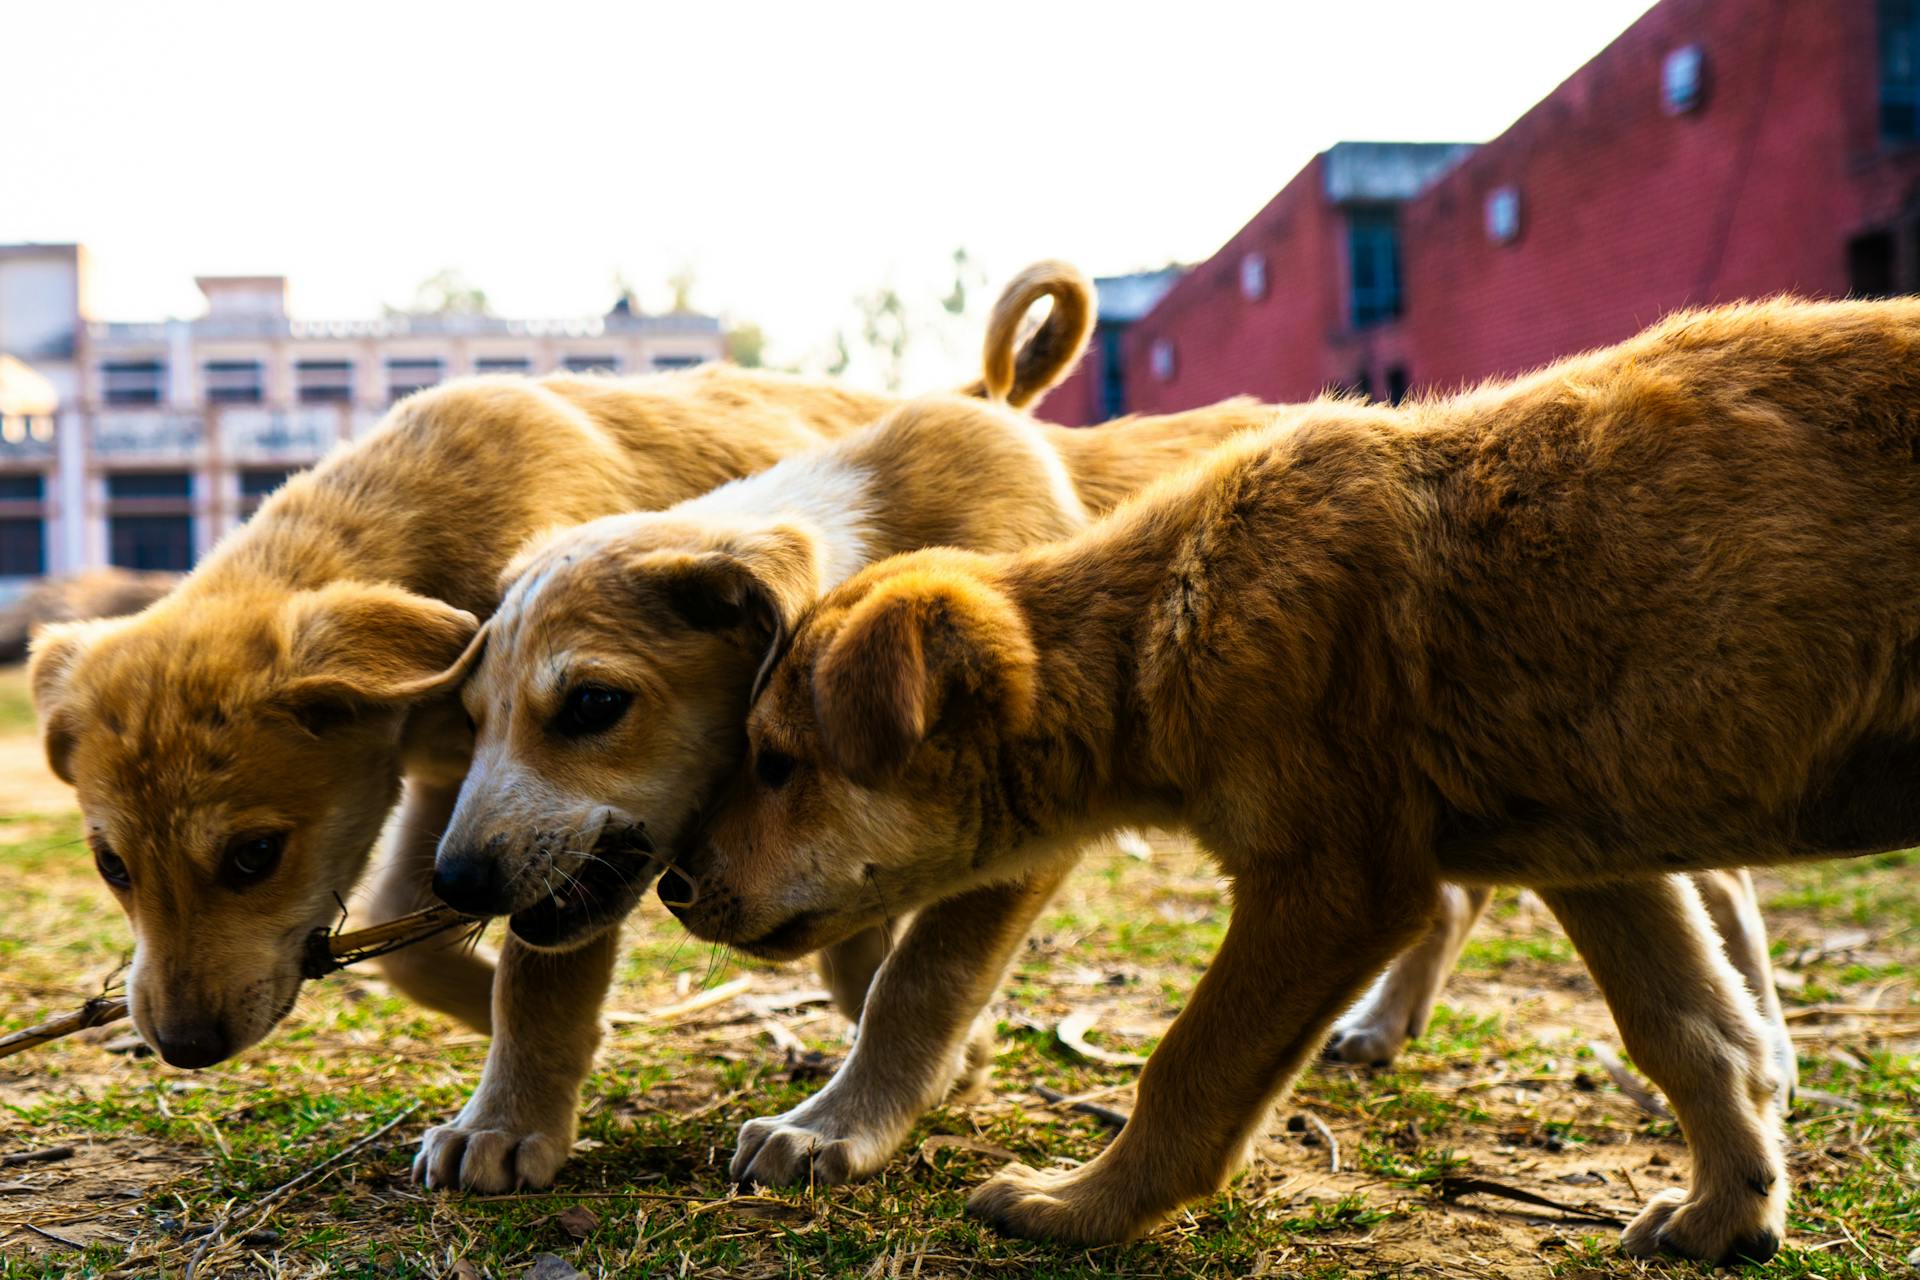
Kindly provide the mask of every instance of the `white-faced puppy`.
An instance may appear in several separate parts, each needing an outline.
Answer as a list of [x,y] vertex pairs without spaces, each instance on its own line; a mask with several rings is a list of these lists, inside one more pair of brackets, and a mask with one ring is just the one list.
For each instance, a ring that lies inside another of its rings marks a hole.
[[[1770,1257],[1784,1232],[1787,1191],[1773,1073],[1756,1013],[1684,872],[1906,848],[1920,835],[1920,301],[1817,303],[1778,301],[1676,316],[1629,341],[1508,383],[1395,410],[1329,402],[1270,432],[1249,433],[1069,541],[1019,554],[924,551],[882,562],[830,591],[799,625],[749,716],[749,760],[686,851],[668,903],[695,932],[773,958],[824,945],[905,906],[948,926],[955,968],[994,919],[974,908],[1003,887],[1050,875],[1084,841],[1120,825],[1187,825],[1234,881],[1232,922],[1221,948],[1143,1072],[1132,1118],[1105,1153],[1073,1171],[1008,1167],[973,1194],[971,1210],[1010,1233],[1094,1244],[1132,1238],[1223,1183],[1337,1013],[1429,920],[1442,882],[1531,884],[1557,915],[1604,992],[1631,1054],[1670,1099],[1694,1156],[1692,1188],[1659,1191],[1626,1230],[1627,1248],[1727,1261]],[[885,998],[891,961],[869,995],[869,1025]],[[861,1069],[871,1025],[841,1075]]]
[[[440,849],[436,881],[444,898],[468,912],[511,915],[516,936],[541,947],[576,947],[618,925],[656,869],[652,854],[670,861],[715,786],[739,764],[751,684],[804,610],[824,591],[867,563],[902,550],[940,544],[1007,551],[1071,535],[1119,499],[1268,414],[1211,413],[1122,422],[1085,432],[1043,425],[1009,408],[954,395],[913,400],[856,435],[665,511],[608,517],[540,539],[513,565],[500,608],[475,644],[462,696],[477,733],[473,764]],[[558,1017],[549,1003],[503,1010],[489,1064],[466,1114],[427,1136],[416,1167],[428,1184],[489,1189],[548,1181],[572,1138],[577,1093],[597,1037],[596,994]],[[893,1044],[903,1072],[925,1070],[913,1091],[856,1136],[814,1102],[781,1119],[791,1133],[765,1156],[832,1143],[839,1177],[868,1172],[889,1155],[911,1121],[983,1058],[991,1036],[965,1037],[970,1008],[951,1037],[946,1026]],[[1010,284],[989,328],[986,386],[994,400],[1029,401],[1078,356],[1079,340],[1054,342],[1058,367],[1033,362],[1019,378],[1007,357],[1018,318],[1039,296],[1055,297],[1055,313],[1091,318],[1091,286],[1073,269],[1042,263]],[[871,929],[837,941],[822,962],[843,1013],[857,1018],[883,939]],[[1014,916],[1001,940],[1011,946],[1054,883],[1044,879],[1006,892]],[[771,778],[782,765],[764,756],[759,767]]]

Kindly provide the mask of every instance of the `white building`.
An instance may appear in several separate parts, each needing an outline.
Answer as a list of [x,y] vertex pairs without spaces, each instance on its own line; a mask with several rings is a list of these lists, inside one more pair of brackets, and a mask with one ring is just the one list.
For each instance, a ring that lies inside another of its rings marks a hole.
[[485,315],[398,315],[376,320],[312,321],[289,318],[284,277],[206,277],[196,280],[208,303],[204,317],[149,323],[102,322],[88,308],[86,254],[80,245],[0,245],[0,592],[36,577],[110,564],[139,569],[186,569],[291,472],[311,464],[336,442],[363,434],[397,398],[450,377],[483,372],[541,374],[557,370],[635,372],[688,367],[723,355],[720,322],[699,314],[640,315],[621,305],[605,316],[564,320],[514,320]]

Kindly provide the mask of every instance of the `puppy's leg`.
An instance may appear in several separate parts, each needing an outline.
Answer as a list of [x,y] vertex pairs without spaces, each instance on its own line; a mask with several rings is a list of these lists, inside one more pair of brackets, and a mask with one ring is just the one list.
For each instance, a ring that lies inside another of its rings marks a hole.
[[1750,873],[1744,869],[1703,872],[1691,877],[1718,932],[1728,958],[1758,1002],[1780,1088],[1779,1102],[1783,1113],[1791,1106],[1798,1079],[1797,1054],[1783,1016],[1772,972],[1767,933]]
[[909,924],[873,980],[852,1055],[821,1091],[788,1113],[749,1121],[741,1130],[730,1174],[739,1183],[769,1185],[843,1182],[872,1173],[886,1162],[917,1118],[979,1064],[978,1034],[967,1030],[989,999],[1031,922],[1052,895],[1065,871],[1061,868],[1015,883],[983,887],[925,907]]
[[619,947],[619,930],[611,929],[577,949],[557,953],[532,950],[510,935],[502,951],[495,991],[494,1036],[479,1085],[460,1115],[450,1124],[427,1131],[414,1164],[414,1178],[431,1187],[493,1192],[548,1186],[571,1151],[576,1133],[578,1095],[600,1037],[600,1013]]
[[1693,1153],[1693,1190],[1669,1189],[1658,1193],[1625,1231],[1626,1249],[1638,1257],[1664,1250],[1723,1264],[1744,1260],[1765,1261],[1777,1250],[1786,1226],[1787,1186],[1776,1105],[1776,1082],[1753,1000],[1717,944],[1697,894],[1686,877],[1670,876],[1640,882],[1542,893],[1598,981],[1635,1063],[1665,1091]]
[[831,995],[834,1007],[852,1022],[859,1023],[872,981],[887,956],[895,924],[891,920],[885,925],[864,930],[819,952],[816,957],[816,967]]
[[971,1196],[968,1211],[1008,1234],[1087,1245],[1124,1241],[1149,1231],[1182,1204],[1215,1191],[1242,1162],[1278,1094],[1321,1046],[1328,1024],[1372,975],[1415,936],[1431,916],[1431,889],[1412,896],[1397,910],[1367,886],[1319,869],[1290,883],[1238,881],[1229,932],[1191,998],[1142,1071],[1135,1108],[1126,1126],[1103,1153],[1075,1171],[1043,1171],[1011,1164]]
[[[459,786],[408,781],[402,802],[388,826],[386,845],[367,914],[370,924],[390,920],[439,903],[430,889],[436,847],[457,800]],[[444,942],[432,941],[393,952],[376,960],[384,978],[397,989],[428,1007],[446,1012],[478,1030],[489,1031],[494,967],[486,957],[472,954],[457,937]]]
[[1415,946],[1400,955],[1354,1007],[1337,1022],[1326,1049],[1328,1058],[1383,1067],[1393,1060],[1409,1042],[1425,1032],[1435,1004],[1471,932],[1492,897],[1490,888],[1443,885],[1438,911],[1428,932]]

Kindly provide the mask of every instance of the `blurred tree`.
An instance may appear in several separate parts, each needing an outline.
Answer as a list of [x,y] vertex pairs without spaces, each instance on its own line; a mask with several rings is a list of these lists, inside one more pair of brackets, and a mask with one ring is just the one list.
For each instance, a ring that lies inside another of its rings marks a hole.
[[742,322],[730,326],[726,334],[727,355],[735,364],[745,368],[758,368],[763,366],[764,360],[765,335],[759,325],[749,322]]
[[387,308],[388,312],[420,315],[490,315],[490,305],[485,291],[471,283],[458,269],[448,267],[423,280],[416,288],[410,302],[403,308]]
[[693,311],[691,297],[697,280],[696,273],[690,265],[684,264],[668,277],[667,283],[672,295],[671,311],[675,313]]
[[896,289],[888,285],[855,299],[861,319],[861,336],[867,349],[876,359],[883,384],[889,392],[898,392],[902,384],[907,352],[912,340],[912,327],[905,303]]

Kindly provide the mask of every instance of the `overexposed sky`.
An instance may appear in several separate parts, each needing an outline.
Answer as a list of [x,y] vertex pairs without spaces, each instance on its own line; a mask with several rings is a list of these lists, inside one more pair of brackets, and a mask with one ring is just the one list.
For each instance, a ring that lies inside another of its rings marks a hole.
[[303,317],[370,316],[440,268],[458,268],[505,314],[562,315],[604,311],[616,270],[650,291],[683,266],[696,274],[695,305],[763,325],[776,360],[805,361],[824,351],[855,294],[891,281],[911,299],[931,297],[963,244],[997,284],[1032,258],[1061,255],[1098,275],[1206,256],[1317,151],[1340,139],[1483,139],[1497,133],[1645,11],[1650,0],[1368,0],[1117,3],[700,3],[433,3],[0,0],[0,240],[80,240],[92,250],[94,312],[110,319],[196,313],[195,273],[289,274],[294,310]]

